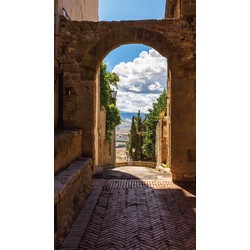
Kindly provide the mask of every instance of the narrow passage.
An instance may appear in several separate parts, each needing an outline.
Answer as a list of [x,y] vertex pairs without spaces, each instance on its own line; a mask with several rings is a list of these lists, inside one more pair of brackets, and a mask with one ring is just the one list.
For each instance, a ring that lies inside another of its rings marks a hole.
[[195,215],[195,190],[193,184],[174,184],[171,180],[152,170],[138,167],[129,167],[130,169],[126,172],[123,168],[121,173],[118,168],[103,172],[97,175],[94,181],[94,189],[67,237],[65,239],[60,249],[98,249],[102,250],[109,249],[162,249],[191,250],[196,248]]

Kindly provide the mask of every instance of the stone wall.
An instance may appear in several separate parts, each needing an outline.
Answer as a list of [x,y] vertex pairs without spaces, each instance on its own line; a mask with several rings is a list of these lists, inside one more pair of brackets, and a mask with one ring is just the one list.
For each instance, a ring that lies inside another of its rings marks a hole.
[[196,122],[195,81],[190,79],[181,79],[172,82],[171,91],[171,158],[171,163],[172,179],[178,181],[195,180],[196,172],[196,128],[195,126]]
[[195,18],[196,14],[196,0],[181,0],[181,6],[180,4],[181,12],[181,17],[184,18],[192,16],[194,16]]
[[83,158],[73,163],[67,168],[63,170],[55,176],[54,204],[55,236],[55,246],[58,247],[62,242],[64,238],[67,234],[73,223],[75,219],[84,205],[85,201],[92,190],[92,160]]
[[71,163],[82,155],[82,130],[57,130],[55,131],[54,144],[54,148],[55,152],[54,159],[54,170],[55,174],[57,173],[66,167]]
[[181,0],[168,0],[166,5],[165,14],[165,19],[170,18],[172,18],[179,19],[181,15],[181,7],[180,9],[181,4]]
[[[59,59],[62,52],[59,48],[59,44],[61,36],[60,22],[60,18],[63,14],[63,8],[65,9],[71,20],[80,21],[98,21],[99,17],[98,16],[98,0],[54,0],[55,19],[54,22],[54,34],[55,58],[56,59],[54,65],[55,65],[54,94],[54,128],[63,128],[62,124],[59,124],[59,85],[58,76],[61,69],[61,63]],[[76,74],[74,77],[77,78]]]
[[91,21],[98,21],[98,0],[55,0],[55,8],[60,15],[63,15],[63,8],[65,9],[71,20],[82,21],[86,20]]
[[166,162],[167,154],[167,150],[166,133],[166,120],[163,118],[158,121],[156,129],[156,138],[155,147],[156,161],[156,165],[159,166],[163,163],[165,164]]
[[115,132],[114,130],[112,140],[111,142],[107,142],[106,139],[106,111],[104,107],[102,107],[99,114],[99,125],[98,129],[99,133],[99,160],[98,167],[110,166],[114,166],[115,162],[115,147],[114,140],[115,136]]
[[54,79],[55,77],[54,82],[54,128],[58,128],[59,111],[59,87],[58,78],[59,66],[57,62],[58,61],[54,61]]
[[94,146],[93,169],[95,172],[95,170],[99,165],[99,140],[100,142],[99,134],[99,130],[100,112],[100,70],[98,70],[96,78],[96,88],[95,103],[95,107],[94,126]]
[[196,14],[196,0],[168,0],[166,5],[165,14],[165,19],[172,18],[178,19],[182,18],[183,19],[186,17],[191,16],[195,16]]
[[65,68],[64,89],[63,122],[64,128],[79,128],[83,129],[82,154],[87,157],[94,157],[94,149],[95,139],[94,135],[95,131],[95,114],[96,110],[95,105],[96,105],[95,100],[96,100],[95,95],[96,81],[83,81],[79,79],[79,73],[77,73],[78,67],[72,68],[68,67]]

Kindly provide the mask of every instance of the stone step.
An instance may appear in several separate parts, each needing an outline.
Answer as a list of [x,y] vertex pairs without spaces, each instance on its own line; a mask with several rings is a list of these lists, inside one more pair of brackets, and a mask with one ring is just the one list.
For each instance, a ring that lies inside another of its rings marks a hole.
[[84,205],[87,198],[92,190],[92,159],[86,158],[82,158],[76,160],[66,168],[62,170],[54,176],[54,207],[55,215],[54,213],[55,225],[55,247],[59,246],[63,240],[65,236],[69,231],[74,221],[78,215]]

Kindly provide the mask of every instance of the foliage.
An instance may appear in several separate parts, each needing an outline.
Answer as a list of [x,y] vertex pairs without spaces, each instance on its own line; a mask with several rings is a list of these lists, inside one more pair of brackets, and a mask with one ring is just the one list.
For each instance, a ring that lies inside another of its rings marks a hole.
[[110,73],[107,68],[107,66],[105,62],[102,62],[100,68],[100,101],[101,105],[107,108],[110,103],[112,102],[111,93],[111,86],[116,87],[118,86],[119,78],[119,76],[115,73]]
[[162,164],[162,167],[164,168],[168,168],[170,167],[166,164]]
[[112,133],[116,126],[118,126],[122,121],[120,114],[120,112],[118,108],[115,104],[111,103],[113,104],[109,104],[107,109],[106,110],[106,137],[107,141],[111,141],[112,137]]
[[165,89],[162,94],[160,96],[154,104],[153,102],[153,108],[148,110],[149,114],[146,115],[144,120],[143,121],[144,129],[144,133],[142,149],[143,154],[146,156],[146,160],[153,161],[155,161],[155,147],[156,131],[156,127],[162,111],[166,114],[166,107],[167,95]]
[[105,107],[106,111],[106,140],[110,142],[112,138],[112,133],[116,126],[118,126],[122,121],[119,110],[115,104],[111,97],[111,86],[118,87],[119,77],[116,73],[112,73],[108,71],[107,66],[104,61],[103,63],[102,61],[100,68],[100,101],[101,105]]
[[[126,144],[126,150],[129,155],[133,156],[134,160],[140,160],[155,161],[155,150],[156,128],[157,124],[160,118],[161,112],[164,112],[166,116],[166,109],[167,95],[165,89],[163,92],[153,105],[153,108],[148,110],[150,114],[146,114],[145,118],[142,121],[140,114],[140,109],[138,112],[137,116],[133,116],[132,121],[131,128],[129,136],[129,140]],[[133,147],[135,150],[134,154],[132,151]],[[139,135],[142,130],[143,134]]]

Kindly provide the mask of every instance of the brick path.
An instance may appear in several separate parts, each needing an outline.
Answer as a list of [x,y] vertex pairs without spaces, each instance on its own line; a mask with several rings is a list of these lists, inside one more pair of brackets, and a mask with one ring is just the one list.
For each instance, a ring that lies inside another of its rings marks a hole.
[[72,250],[77,249],[98,249],[102,250],[109,249],[159,249],[187,250],[195,249],[195,195],[170,181],[158,180],[94,180],[94,189],[68,235],[65,239],[60,249],[68,249]]

